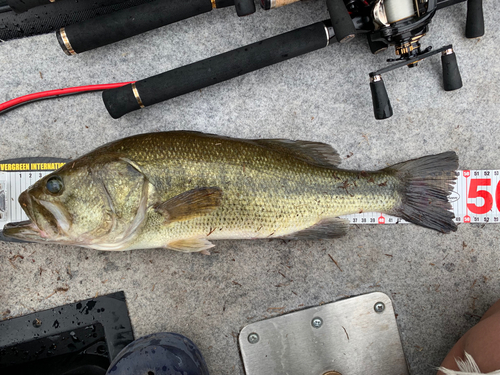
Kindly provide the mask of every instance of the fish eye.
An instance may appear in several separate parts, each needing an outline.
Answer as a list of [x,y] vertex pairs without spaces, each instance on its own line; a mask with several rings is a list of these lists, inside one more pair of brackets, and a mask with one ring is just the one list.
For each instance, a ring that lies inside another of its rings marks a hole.
[[53,176],[47,180],[46,187],[49,192],[53,194],[57,194],[61,192],[64,186],[62,179],[58,176]]

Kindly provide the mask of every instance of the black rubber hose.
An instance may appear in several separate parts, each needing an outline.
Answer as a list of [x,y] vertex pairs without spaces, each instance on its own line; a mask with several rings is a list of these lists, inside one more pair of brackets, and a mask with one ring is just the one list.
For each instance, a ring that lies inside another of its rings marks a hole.
[[467,9],[466,32],[466,38],[475,38],[483,36],[485,32],[484,23],[484,17],[483,13],[482,0],[467,0]]
[[83,22],[70,25],[57,31],[57,38],[64,51],[69,55],[84,52],[116,42],[154,29],[163,26],[207,12],[213,9],[211,0],[158,0],[152,2],[125,9]]
[[377,120],[381,120],[389,118],[393,115],[393,111],[384,82],[380,76],[376,76],[376,80],[372,77],[370,84],[374,113],[374,115]]
[[327,0],[326,2],[337,41],[341,43],[347,42],[355,37],[356,30],[343,0]]
[[319,22],[312,25],[298,29],[237,49],[185,66],[139,81],[134,84],[103,91],[103,98],[106,108],[112,117],[116,119],[130,112],[141,108],[140,102],[144,106],[148,106],[197,90],[201,89],[286,60],[324,47],[328,45],[329,39],[325,23]]
[[237,15],[241,17],[246,16],[252,14],[256,11],[254,0],[234,0],[235,7]]
[[461,88],[463,84],[457,62],[456,54],[453,52],[445,54],[441,56],[443,72],[443,85],[445,91],[452,91]]
[[51,0],[7,0],[7,3],[10,7],[13,10],[17,13],[21,13],[33,8],[44,5],[51,4]]

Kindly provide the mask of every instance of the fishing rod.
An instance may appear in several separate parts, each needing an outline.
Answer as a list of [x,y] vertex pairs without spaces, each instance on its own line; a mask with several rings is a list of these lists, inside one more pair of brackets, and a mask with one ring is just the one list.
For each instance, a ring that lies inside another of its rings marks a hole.
[[[238,16],[243,17],[251,14],[256,11],[254,0],[156,0],[147,3],[138,5],[61,28],[56,33],[57,39],[64,52],[68,55],[74,55],[117,42],[124,39],[164,26],[218,9],[227,7],[234,6]],[[296,2],[301,0],[261,0],[261,7],[268,10]]]
[[[111,116],[116,119],[130,112],[237,77],[242,75],[328,46],[333,41],[346,42],[358,34],[366,34],[371,52],[375,54],[393,45],[398,58],[387,60],[396,63],[386,68],[370,73],[370,82],[375,118],[380,120],[392,117],[393,111],[382,77],[383,73],[405,66],[414,67],[425,58],[441,53],[443,72],[443,87],[448,92],[463,87],[455,53],[451,45],[445,46],[433,51],[431,46],[422,50],[421,39],[428,31],[430,22],[436,11],[466,0],[328,0],[327,4],[333,18],[282,34],[203,60],[116,88],[103,91],[103,100],[106,108]],[[467,0],[468,9],[467,16],[466,36],[470,39],[484,35],[484,22],[482,10],[482,0]]]
[[[118,118],[129,112],[233,78],[288,59],[325,47],[335,40],[346,41],[358,34],[367,35],[371,53],[377,53],[393,45],[399,58],[388,60],[396,63],[378,71],[370,73],[370,82],[375,118],[382,119],[391,117],[393,113],[389,98],[382,77],[384,73],[405,66],[414,67],[423,59],[441,53],[443,72],[443,86],[446,91],[457,90],[462,84],[455,54],[451,45],[432,51],[431,47],[421,50],[420,39],[427,32],[428,23],[436,11],[466,0],[458,0],[418,1],[422,4],[427,4],[427,9],[415,8],[412,16],[394,22],[392,17],[387,20],[387,14],[380,0],[370,2],[346,0],[346,9],[350,14],[348,23],[324,21],[271,38],[143,80],[119,83],[67,88],[26,95],[0,104],[0,114],[22,105],[38,100],[93,91],[104,91],[103,98],[105,105],[112,117]],[[466,37],[478,37],[484,35],[484,25],[481,0],[468,0]],[[383,5],[390,7],[390,0],[386,0]],[[353,26],[355,31],[354,36],[350,30]],[[380,20],[379,25],[373,20]]]
[[[256,12],[254,0],[156,0],[148,3],[138,5],[67,26],[60,29],[56,32],[57,39],[64,52],[68,55],[73,55],[111,44],[136,35],[217,9],[234,6],[238,16],[246,16]],[[354,38],[355,30],[351,23],[348,11],[352,13],[358,6],[359,0],[326,0],[327,6],[338,40],[344,42]],[[294,3],[301,0],[260,0],[261,7],[266,10],[272,9]],[[396,15],[409,9],[410,3],[404,0],[399,5],[399,1],[385,0],[389,8],[396,12],[390,15]],[[385,6],[384,1],[377,1],[379,9]],[[418,2],[427,4],[428,0],[414,0],[418,7]],[[457,2],[444,0],[438,3]],[[363,1],[363,3],[374,3],[372,1]],[[49,0],[29,0],[33,1],[51,1]],[[6,0],[10,1],[22,1],[20,0]]]

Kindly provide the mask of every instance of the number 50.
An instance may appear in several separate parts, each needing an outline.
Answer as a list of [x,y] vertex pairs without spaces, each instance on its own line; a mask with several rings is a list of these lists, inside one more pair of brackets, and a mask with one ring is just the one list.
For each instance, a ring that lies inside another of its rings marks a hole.
[[[484,214],[488,212],[492,209],[493,205],[493,197],[491,193],[485,190],[479,190],[478,187],[483,186],[491,186],[491,179],[471,179],[470,187],[469,189],[468,198],[474,199],[480,197],[484,199],[484,203],[482,206],[478,206],[474,203],[467,203],[467,207],[472,213],[477,214]],[[500,181],[496,188],[495,199],[497,209],[500,211]]]

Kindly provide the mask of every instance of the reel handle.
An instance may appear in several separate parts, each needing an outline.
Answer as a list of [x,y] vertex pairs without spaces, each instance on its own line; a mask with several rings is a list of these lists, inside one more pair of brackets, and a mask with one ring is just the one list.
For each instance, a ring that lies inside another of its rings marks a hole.
[[326,0],[327,6],[330,16],[331,21],[335,34],[337,41],[341,43],[344,43],[349,41],[355,37],[356,31],[352,20],[350,16],[343,0]]
[[389,118],[393,116],[393,111],[384,82],[383,81],[381,75],[375,74],[377,75],[370,76],[370,87],[372,95],[372,99],[374,112],[374,115],[377,120],[381,120]]
[[103,91],[103,100],[106,108],[112,117],[116,119],[130,112],[191,92],[228,80],[242,75],[327,46],[330,38],[328,32],[327,26],[323,21],[304,27],[203,60],[165,72],[161,74],[117,88]]
[[482,0],[467,0],[467,9],[466,32],[466,38],[477,38],[483,36],[485,32],[484,23],[484,17],[483,13]]
[[[120,10],[113,13],[94,18],[83,22],[70,25],[57,31],[56,36],[61,47],[67,55],[73,55],[107,45],[133,36],[210,11],[214,8],[211,0],[157,0],[152,2]],[[234,0],[215,0],[214,4],[219,7],[234,5]]]
[[459,89],[463,86],[460,72],[458,67],[456,55],[452,48],[450,48],[442,52],[441,58],[443,71],[443,86],[445,91],[451,91]]

